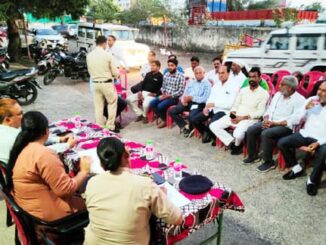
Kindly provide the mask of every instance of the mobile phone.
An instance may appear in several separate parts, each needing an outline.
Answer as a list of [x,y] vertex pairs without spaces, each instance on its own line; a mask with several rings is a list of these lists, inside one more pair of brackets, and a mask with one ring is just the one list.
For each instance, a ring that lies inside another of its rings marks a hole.
[[156,173],[152,173],[153,179],[156,184],[159,185],[163,184],[165,181],[165,180],[162,176],[155,172]]
[[236,117],[236,115],[232,113],[230,113],[230,117],[231,119],[235,119]]

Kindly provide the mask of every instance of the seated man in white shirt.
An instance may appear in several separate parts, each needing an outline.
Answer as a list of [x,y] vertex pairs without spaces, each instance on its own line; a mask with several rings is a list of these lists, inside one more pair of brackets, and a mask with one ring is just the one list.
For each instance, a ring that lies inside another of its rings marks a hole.
[[244,67],[244,65],[239,61],[233,61],[232,64],[231,68],[230,79],[235,81],[240,84],[238,85],[241,86],[242,86],[243,82],[247,79],[246,75],[242,72],[242,70]]
[[[6,164],[8,162],[9,158],[10,151],[15,141],[18,134],[19,134],[21,125],[21,121],[23,114],[22,110],[19,104],[15,100],[7,98],[2,98],[0,101],[0,136],[1,134],[0,141],[0,161]],[[71,137],[50,137],[47,143],[52,143],[55,145],[49,146],[52,149],[57,152],[62,152],[72,147],[76,144],[76,140]],[[64,142],[67,141],[67,143],[54,144],[56,143]]]
[[212,86],[216,83],[219,82],[219,69],[222,64],[222,58],[220,57],[214,57],[212,61],[214,68],[214,69],[208,72],[206,76],[206,77],[211,84]]
[[186,81],[190,80],[195,79],[194,70],[194,69],[200,65],[200,61],[198,57],[194,56],[193,57],[192,56],[190,60],[191,62],[191,67],[185,69],[185,73],[184,74]]
[[307,193],[310,195],[316,195],[321,176],[325,166],[326,152],[326,82],[323,82],[319,89],[316,96],[307,99],[302,114],[305,119],[305,125],[299,132],[283,138],[278,141],[278,147],[281,151],[287,167],[292,167],[291,171],[290,171],[283,176],[283,179],[288,180],[296,178],[303,175],[304,171],[304,167],[298,163],[294,153],[295,148],[299,148],[314,155],[312,162],[314,169],[307,182]]
[[299,124],[301,119],[300,114],[302,107],[305,102],[305,98],[296,91],[298,84],[298,80],[293,76],[284,76],[280,84],[279,90],[272,99],[271,103],[263,117],[263,122],[259,122],[248,128],[246,138],[248,156],[244,161],[245,164],[251,164],[260,159],[258,155],[257,143],[261,138],[260,142],[262,153],[263,163],[258,167],[258,171],[262,172],[266,172],[277,167],[276,166],[273,157],[273,148],[275,144],[281,138],[292,134],[294,126]]
[[210,124],[221,118],[225,115],[229,113],[232,106],[240,89],[240,87],[236,82],[229,80],[229,73],[230,71],[227,66],[221,65],[219,69],[219,78],[218,80],[211,90],[210,95],[203,110],[203,112],[190,119],[190,123],[199,131],[202,136],[202,143],[210,143],[213,139],[213,146],[215,142],[215,135],[211,132],[205,122],[210,119]]
[[[269,98],[269,94],[263,89],[259,86],[260,78],[260,74],[256,71],[254,72],[250,71],[249,74],[250,79],[249,86],[242,89],[237,97],[229,115],[226,115],[217,121],[216,121],[209,125],[211,131],[215,134],[217,138],[221,140],[231,151],[231,155],[237,155],[242,153],[242,142],[245,136],[247,129],[254,124],[259,121],[265,111],[266,105]],[[231,126],[235,128],[232,135],[226,129]]]

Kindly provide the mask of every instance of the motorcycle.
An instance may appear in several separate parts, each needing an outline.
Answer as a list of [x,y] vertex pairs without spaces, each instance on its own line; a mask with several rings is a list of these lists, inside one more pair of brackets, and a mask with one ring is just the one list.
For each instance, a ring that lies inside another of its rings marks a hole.
[[37,60],[35,58],[35,61],[38,61],[37,64],[38,73],[39,75],[43,75],[47,73],[50,68],[53,67],[54,63],[54,57],[59,54],[61,55],[63,54],[59,52],[63,52],[65,51],[65,47],[59,44],[54,49],[50,46],[48,45],[46,49],[42,48],[41,54],[39,56],[38,54]]
[[0,97],[8,97],[14,99],[21,105],[28,105],[32,103],[36,100],[38,93],[37,88],[41,89],[36,80],[34,79],[37,74],[37,70],[34,68],[30,69],[25,69],[17,70],[9,72],[0,72]]
[[1,48],[0,51],[0,70],[1,72],[5,72],[9,71],[10,65],[9,61],[9,57],[5,48]]
[[50,68],[46,75],[44,77],[43,81],[44,85],[48,85],[54,81],[56,77],[60,74],[64,74],[65,77],[69,77],[72,79],[77,79],[81,78],[84,81],[88,82],[90,77],[87,68],[86,59],[86,55],[87,55],[86,51],[82,49],[79,52],[71,54],[67,54],[62,51],[58,52],[57,53],[54,58],[54,64],[52,68]]

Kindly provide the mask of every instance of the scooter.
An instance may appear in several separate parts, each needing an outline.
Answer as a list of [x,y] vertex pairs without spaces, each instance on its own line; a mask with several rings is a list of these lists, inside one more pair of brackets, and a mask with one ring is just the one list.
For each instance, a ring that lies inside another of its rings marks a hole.
[[9,72],[0,72],[0,98],[7,97],[17,100],[20,105],[28,105],[32,103],[36,100],[38,93],[37,88],[41,89],[36,80],[34,79],[37,74],[37,69],[33,68],[31,69],[25,69],[17,70]]

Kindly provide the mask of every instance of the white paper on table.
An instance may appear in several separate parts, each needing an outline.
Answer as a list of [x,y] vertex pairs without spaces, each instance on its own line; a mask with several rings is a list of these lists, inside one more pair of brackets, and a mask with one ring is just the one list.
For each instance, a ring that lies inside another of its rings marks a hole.
[[100,161],[97,154],[97,148],[93,148],[93,149],[79,151],[78,154],[81,158],[83,156],[87,156],[91,157],[92,161],[91,166],[90,173],[96,174],[103,173],[104,171],[104,170],[101,166]]
[[185,197],[180,193],[179,193],[177,189],[167,182],[161,185],[164,186],[167,190],[167,196],[170,201],[175,205],[178,207],[181,207],[187,205],[191,203],[191,201]]

